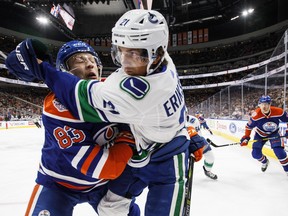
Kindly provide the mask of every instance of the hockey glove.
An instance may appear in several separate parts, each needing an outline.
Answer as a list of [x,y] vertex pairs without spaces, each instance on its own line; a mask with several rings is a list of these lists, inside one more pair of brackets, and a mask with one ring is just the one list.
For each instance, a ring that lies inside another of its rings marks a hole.
[[116,138],[115,137],[114,144],[126,144],[130,146],[132,148],[133,152],[136,151],[135,141],[134,137],[131,132],[127,131],[123,131],[121,132],[120,132],[118,136]]
[[47,47],[41,42],[37,40],[31,39],[27,39],[17,45],[16,49],[9,54],[5,62],[6,65],[10,73],[14,74],[18,78],[24,81],[32,81],[36,79],[41,80],[45,80],[42,74],[38,63],[37,58],[47,62],[52,63],[50,55],[47,54]]
[[201,160],[203,156],[203,152],[205,144],[206,144],[205,139],[197,134],[190,138],[189,153],[193,155],[196,162]]
[[247,146],[250,139],[250,137],[245,135],[241,138],[240,143],[240,145],[243,146]]
[[201,160],[203,156],[204,147],[202,147],[198,149],[191,154],[195,157],[194,158],[195,162],[197,162]]

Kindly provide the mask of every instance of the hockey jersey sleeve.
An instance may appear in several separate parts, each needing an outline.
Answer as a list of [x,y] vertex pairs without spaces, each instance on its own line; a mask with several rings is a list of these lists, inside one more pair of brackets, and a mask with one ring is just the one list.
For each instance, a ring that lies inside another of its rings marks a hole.
[[[80,92],[83,94],[78,98],[78,94],[77,83],[80,82],[80,78],[69,73],[64,73],[55,69],[56,68],[45,62],[43,62],[39,65],[45,79],[45,82],[49,88],[53,91],[62,104],[68,108],[77,119],[83,119],[82,113],[78,111],[79,105],[79,98],[83,98],[87,98],[87,94]],[[86,112],[85,113],[88,117],[92,113],[94,118],[90,118],[91,122],[101,122],[109,120],[101,118],[99,113],[100,111],[89,106],[86,106],[85,108]],[[98,82],[94,80],[90,82]],[[103,83],[99,82],[99,85]]]
[[113,179],[119,176],[124,169],[128,161],[132,156],[133,152],[130,146],[134,147],[135,141],[133,135],[128,131],[129,127],[125,125],[102,123],[95,124],[91,123],[86,123],[75,118],[67,108],[61,104],[52,92],[46,96],[44,101],[43,114],[43,119],[45,123],[45,143],[42,152],[43,164],[47,169],[51,169],[57,172],[65,175],[69,175],[69,168],[73,169],[72,172],[76,177],[78,172],[82,173],[83,175],[98,179]]
[[245,135],[246,137],[250,137],[252,131],[255,126],[256,128],[256,123],[254,119],[253,118],[254,115],[258,115],[257,114],[255,111],[253,115],[252,113],[252,118],[251,116],[247,123],[245,127]]
[[71,148],[66,150],[64,154],[68,161],[71,161],[72,166],[78,170],[83,174],[97,179],[114,179],[118,177],[122,173],[133,153],[131,148],[125,144],[115,144],[115,145],[107,149],[103,147],[97,145],[93,146],[81,146],[78,150],[78,152],[75,156],[75,148]]
[[[126,111],[121,113],[125,113],[131,118],[123,118],[123,116],[118,119],[119,113],[115,105],[111,102],[110,98],[105,99],[105,92],[103,96],[102,88],[104,83],[93,80],[80,80],[79,78],[68,73],[64,73],[57,70],[49,64],[43,61],[40,65],[41,70],[43,73],[45,78],[45,82],[49,88],[53,91],[62,104],[66,106],[72,112],[75,117],[88,122],[110,122],[131,123],[133,120],[134,113],[136,113],[132,107],[131,109],[132,104],[126,103],[120,98],[113,92],[111,92],[109,96],[115,99],[118,103],[121,110],[125,110]],[[98,104],[94,104],[95,98],[99,98],[98,100]],[[107,116],[112,116],[112,118],[108,118]],[[105,89],[109,91],[109,87]],[[90,89],[93,88],[93,91]]]

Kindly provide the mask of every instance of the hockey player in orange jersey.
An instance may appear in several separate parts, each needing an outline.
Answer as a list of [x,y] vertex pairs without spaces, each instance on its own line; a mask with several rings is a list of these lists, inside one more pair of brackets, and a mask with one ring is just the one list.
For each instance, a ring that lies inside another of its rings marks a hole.
[[[260,97],[259,102],[259,106],[252,115],[245,128],[245,135],[240,139],[241,146],[246,146],[250,139],[250,135],[253,128],[255,128],[255,133],[254,140],[256,140],[252,145],[252,154],[253,158],[259,161],[262,165],[261,170],[265,172],[269,164],[269,160],[262,152],[263,147],[266,142],[268,137],[271,147],[283,167],[283,168],[288,176],[288,159],[287,154],[284,149],[284,141],[280,138],[279,125],[280,122],[288,122],[288,116],[287,112],[282,109],[277,107],[271,106],[271,96],[265,95]],[[285,136],[288,137],[288,130],[286,130]]]
[[[134,139],[129,132],[121,132],[119,135],[119,125],[112,123],[87,123],[74,116],[57,98],[54,93],[50,92],[46,97],[44,101],[43,116],[43,123],[45,127],[45,139],[35,186],[27,208],[25,216],[51,215],[58,216],[72,216],[74,207],[78,204],[86,202],[90,204],[97,212],[98,203],[108,190],[107,183],[111,180],[116,178],[121,174],[132,155],[132,148],[128,144],[134,145]],[[70,41],[62,46],[57,54],[56,67],[63,71],[74,75],[83,79],[94,79],[99,80],[101,76],[101,69],[102,65],[98,56],[92,47],[81,41]],[[135,204],[133,216],[140,214],[139,207]]]

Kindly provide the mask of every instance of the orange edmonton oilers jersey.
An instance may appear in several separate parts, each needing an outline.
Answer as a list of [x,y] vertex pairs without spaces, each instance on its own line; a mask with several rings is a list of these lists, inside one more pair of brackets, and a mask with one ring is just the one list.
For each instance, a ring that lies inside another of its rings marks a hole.
[[72,190],[88,191],[94,188],[107,183],[109,179],[114,179],[121,174],[132,155],[132,150],[127,144],[118,144],[106,149],[104,145],[115,138],[121,129],[118,124],[104,123],[87,123],[75,118],[57,99],[53,93],[49,93],[44,101],[43,114],[43,123],[45,126],[45,139],[37,178],[36,182],[47,187],[56,187],[61,185]]
[[274,134],[272,135],[278,134],[279,128],[279,123],[282,122],[287,123],[288,121],[288,114],[282,109],[277,107],[271,106],[269,115],[266,116],[266,115],[262,113],[260,108],[258,108],[254,111],[245,128],[245,134],[246,136],[250,136],[252,129],[255,128],[255,133],[256,133],[262,137],[267,137],[272,134]]

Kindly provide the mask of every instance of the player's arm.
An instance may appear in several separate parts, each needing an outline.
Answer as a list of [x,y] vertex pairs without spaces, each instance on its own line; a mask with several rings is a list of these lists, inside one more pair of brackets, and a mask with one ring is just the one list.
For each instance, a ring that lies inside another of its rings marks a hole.
[[250,137],[252,130],[255,126],[256,123],[255,122],[252,118],[252,116],[246,125],[245,128],[245,132],[244,136],[240,139],[240,145],[243,146],[247,146],[250,139]]
[[[25,81],[43,80],[47,85],[55,94],[60,101],[64,105],[72,112],[74,116],[83,120],[83,115],[84,113],[85,117],[92,115],[92,117],[88,119],[92,122],[101,122],[106,120],[99,117],[99,111],[93,108],[93,107],[86,103],[83,104],[85,112],[82,114],[81,105],[81,101],[87,100],[90,95],[87,92],[85,88],[89,81],[84,81],[85,83],[78,88],[79,87],[78,83],[81,82],[79,78],[68,73],[64,73],[55,69],[52,65],[46,62],[42,62],[48,55],[44,45],[39,41],[30,39],[26,39],[17,46],[7,57],[5,63],[10,72],[18,78]],[[99,82],[99,86],[103,83]],[[98,82],[97,80],[92,82]]]
[[75,145],[67,149],[65,154],[68,161],[70,161],[72,166],[78,170],[83,174],[97,179],[114,179],[118,177],[122,173],[126,166],[129,160],[132,156],[135,143],[134,138],[130,132],[125,131],[120,133],[113,142],[113,145],[108,148],[103,146],[95,145],[87,146]]

